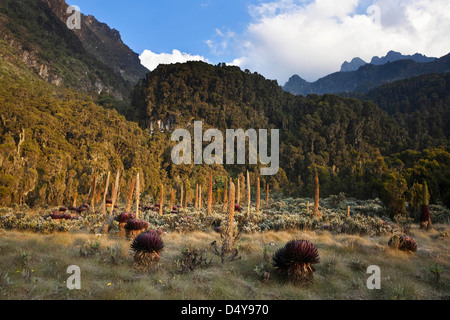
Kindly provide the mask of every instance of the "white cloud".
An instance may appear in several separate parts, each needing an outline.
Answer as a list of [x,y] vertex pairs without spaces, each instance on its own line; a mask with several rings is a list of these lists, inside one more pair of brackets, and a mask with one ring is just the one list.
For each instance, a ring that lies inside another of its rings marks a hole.
[[227,53],[229,48],[229,43],[233,41],[236,35],[235,33],[230,30],[225,30],[223,31],[219,29],[215,29],[215,36],[211,39],[205,41],[209,48],[212,53],[217,56],[223,55]]
[[141,63],[148,69],[152,71],[160,64],[168,64],[183,63],[189,61],[200,61],[209,62],[205,57],[198,55],[192,55],[187,53],[183,53],[178,50],[174,49],[171,53],[163,53],[159,54],[155,53],[150,50],[145,50],[140,56]]
[[[430,56],[440,57],[450,52],[450,0],[375,0],[371,2],[366,0],[277,0],[248,7],[253,20],[242,35],[233,35],[233,46],[236,56],[241,57],[232,64],[258,72],[269,78],[278,80],[281,85],[293,74],[297,74],[307,80],[312,81],[339,70],[342,63],[358,56],[367,62],[374,56],[384,56],[390,49],[406,54],[413,54],[417,52]],[[376,12],[365,12],[370,5],[378,6],[380,19],[376,19]]]

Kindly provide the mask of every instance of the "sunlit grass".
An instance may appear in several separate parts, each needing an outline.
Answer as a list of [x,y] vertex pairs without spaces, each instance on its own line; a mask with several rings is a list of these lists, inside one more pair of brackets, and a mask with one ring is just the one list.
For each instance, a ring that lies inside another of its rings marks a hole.
[[[133,267],[133,256],[130,250],[130,240],[113,236],[99,236],[83,233],[56,233],[48,235],[11,231],[0,231],[0,299],[143,299],[147,300],[170,299],[215,299],[219,300],[232,299],[420,299],[441,299],[449,297],[450,278],[449,239],[438,236],[445,227],[436,225],[436,229],[428,232],[413,228],[411,232],[419,245],[415,255],[394,250],[387,246],[389,236],[375,237],[362,237],[354,235],[333,234],[326,231],[306,232],[271,232],[244,235],[238,243],[241,259],[221,265],[220,258],[208,251],[207,258],[211,265],[189,272],[182,273],[176,261],[182,259],[181,250],[187,246],[208,250],[212,241],[220,241],[220,234],[213,232],[194,232],[189,234],[169,233],[162,235],[166,246],[157,270],[147,273],[137,271]],[[313,284],[305,287],[289,284],[269,263],[270,280],[266,282],[253,270],[262,263],[264,247],[270,257],[288,241],[294,239],[311,240],[318,248],[321,262],[317,265]],[[368,265],[378,265],[381,270],[381,290],[367,290],[366,281],[369,276],[366,272]],[[70,265],[78,265],[81,270],[81,290],[69,290],[65,284],[70,275],[65,272]],[[445,267],[439,281],[430,270],[435,264]],[[92,249],[84,257],[79,250],[92,244]],[[23,272],[24,268],[32,271],[29,275]]]

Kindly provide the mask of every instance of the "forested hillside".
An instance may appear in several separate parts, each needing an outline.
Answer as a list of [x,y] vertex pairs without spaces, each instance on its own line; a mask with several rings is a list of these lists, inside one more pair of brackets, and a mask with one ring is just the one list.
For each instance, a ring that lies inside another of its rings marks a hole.
[[[191,62],[184,64],[160,66],[137,85],[133,96],[133,108],[136,112],[135,118],[143,127],[154,131],[169,130],[179,127],[189,127],[193,120],[202,120],[210,126],[221,128],[279,128],[281,132],[281,146],[280,163],[287,180],[282,185],[284,192],[311,196],[313,185],[312,171],[314,166],[319,166],[321,175],[321,192],[326,195],[342,192],[362,198],[381,196],[395,191],[385,189],[392,186],[401,186],[400,195],[406,199],[409,188],[432,175],[436,182],[431,190],[435,200],[443,200],[449,186],[444,173],[449,171],[450,158],[448,144],[438,136],[424,137],[373,103],[327,95],[296,96],[283,92],[276,82],[264,79],[261,75],[242,72],[239,68],[222,65],[214,66],[199,62]],[[411,149],[417,151],[438,146],[442,148],[425,152],[417,162],[405,164],[393,154]],[[423,169],[422,174],[406,182],[405,177],[406,171],[418,166]],[[438,172],[421,166],[428,161],[433,161],[442,170]],[[421,140],[427,139],[425,144],[417,144]]]
[[417,149],[425,148],[436,144],[449,145],[450,129],[450,73],[434,74],[425,75],[396,82],[382,86],[370,92],[362,98],[374,101],[379,107],[395,117],[408,131],[413,143],[413,147]]
[[101,183],[105,183],[107,171],[125,170],[126,175],[142,172],[144,188],[148,188],[151,176],[154,182],[160,179],[159,171],[158,154],[154,152],[150,138],[137,124],[127,121],[114,110],[106,110],[94,103],[91,97],[83,93],[53,86],[29,71],[16,55],[16,51],[0,41],[0,205],[6,205],[22,203],[31,205],[46,204],[61,204],[79,194],[79,199],[83,200],[83,195],[88,194],[94,175],[101,176]]
[[215,66],[201,62],[189,62],[184,64],[162,65],[138,82],[133,91],[131,104],[124,98],[130,90],[126,81],[105,65],[85,50],[79,38],[69,30],[44,2],[1,0],[0,81],[0,204],[66,204],[79,194],[80,199],[86,199],[91,192],[92,182],[96,176],[101,189],[108,172],[125,171],[120,187],[127,188],[131,175],[141,172],[143,194],[157,195],[162,184],[179,190],[182,183],[191,197],[196,183],[207,186],[207,166],[175,166],[171,160],[171,150],[175,143],[170,141],[171,133],[175,128],[191,128],[194,120],[204,121],[204,128],[235,129],[280,129],[280,170],[276,176],[260,176],[259,165],[238,165],[213,166],[216,196],[223,192],[225,177],[234,177],[249,169],[251,181],[259,177],[263,185],[269,183],[273,191],[295,196],[312,196],[314,187],[314,170],[319,171],[321,197],[342,193],[362,199],[380,197],[392,214],[401,212],[423,182],[428,181],[432,202],[443,201],[449,206],[450,179],[448,75],[425,76],[385,86],[359,99],[327,95],[295,96],[284,91],[277,83],[258,74],[222,64]]

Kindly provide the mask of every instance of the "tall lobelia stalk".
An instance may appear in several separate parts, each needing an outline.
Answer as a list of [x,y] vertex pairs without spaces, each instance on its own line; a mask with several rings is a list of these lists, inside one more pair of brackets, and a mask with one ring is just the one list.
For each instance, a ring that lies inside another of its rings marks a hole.
[[[136,214],[136,219],[139,219],[139,214],[140,196],[140,180],[139,173],[137,173],[136,180]],[[131,194],[132,196],[132,193]]]
[[184,185],[185,184],[181,183],[180,198],[180,206],[183,206],[184,188]]
[[118,194],[120,179],[120,170],[118,170],[116,176],[115,184],[114,187],[114,191],[112,197],[112,203],[110,215],[112,215],[114,210],[115,202],[116,204]]
[[322,214],[319,210],[319,179],[318,174],[317,167],[315,167],[315,186],[314,205],[314,217],[320,218],[322,215]]
[[200,183],[199,188],[199,209],[202,209],[203,208],[202,197],[202,186]]
[[233,247],[234,243],[233,239],[234,237],[234,214],[235,208],[234,204],[235,198],[235,188],[234,183],[230,183],[229,196],[227,213],[228,215],[226,234],[226,239],[229,241],[226,241],[227,247],[225,251],[227,251]]
[[161,184],[160,197],[160,203],[159,212],[159,216],[162,216],[163,215],[164,199],[164,186],[165,185]]
[[422,203],[421,207],[420,224],[420,228],[429,230],[432,226],[431,216],[431,212],[429,206],[429,195],[427,183],[428,182],[424,181],[422,189]]
[[260,179],[258,176],[257,181],[257,193],[256,197],[257,195],[256,202],[256,212],[259,213],[260,213]]
[[135,186],[137,182],[135,177],[133,177],[133,179],[131,183],[130,190],[127,201],[126,212],[130,212],[132,204],[133,195]]
[[198,200],[199,194],[199,186],[200,185],[196,184],[195,202],[194,208],[197,209],[199,208],[199,204]]
[[227,211],[228,199],[228,192],[227,188],[228,184],[228,180],[226,177],[225,182],[224,190],[223,203],[222,212],[226,212]]
[[95,212],[95,206],[96,200],[95,202],[96,192],[97,178],[98,177],[94,176],[93,184],[93,188],[91,200],[91,210],[94,214]]
[[[120,179],[120,170],[117,171],[117,173],[114,188],[112,196],[112,203],[110,212],[106,220],[101,229],[102,233],[107,233],[110,225],[113,221],[114,217],[113,213],[118,191]],[[106,199],[105,202],[106,204]]]
[[171,194],[170,205],[169,210],[172,211],[174,206],[174,190],[175,189],[171,188]]
[[247,171],[247,207],[248,205],[247,216],[249,217],[251,213],[251,189],[250,178],[248,170]]
[[241,176],[239,173],[237,180],[237,189],[236,202],[239,206],[240,202],[240,184]]
[[108,192],[110,177],[110,172],[108,172],[107,177],[103,199],[102,210],[102,214],[106,214],[106,200]]
[[209,179],[208,188],[208,196],[207,211],[207,215],[210,216],[211,216],[212,212],[212,203],[213,199],[212,194],[212,183],[213,185],[212,176],[212,169],[210,169]]
[[211,245],[214,254],[218,255],[221,259],[222,264],[228,261],[233,261],[239,259],[238,254],[238,250],[235,246],[235,243],[239,240],[240,236],[235,230],[234,225],[235,198],[235,187],[234,183],[230,181],[229,189],[227,214],[228,216],[226,229],[221,235],[223,239],[221,247],[220,248],[215,240]]
[[190,184],[188,189],[188,186],[186,189],[186,193],[184,201],[184,208],[187,208],[188,198],[191,198],[191,193]]
[[76,191],[75,193],[73,203],[73,208],[77,208],[77,195],[78,195]]

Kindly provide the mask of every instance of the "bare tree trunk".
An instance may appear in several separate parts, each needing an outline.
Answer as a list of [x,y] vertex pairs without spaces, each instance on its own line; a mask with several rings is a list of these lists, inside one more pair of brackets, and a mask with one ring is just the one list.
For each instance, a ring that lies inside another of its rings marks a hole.
[[257,181],[257,190],[256,207],[256,212],[259,213],[260,211],[260,179],[258,176]]
[[266,207],[269,208],[269,198],[270,186],[268,182],[266,184]]
[[247,216],[250,216],[251,212],[251,189],[250,178],[248,170],[247,171],[247,195],[248,209]]
[[[139,173],[137,173],[136,180],[136,215],[136,219],[139,219],[139,215],[140,215],[139,211],[140,201],[140,180]],[[132,195],[132,191],[130,195],[131,197]]]
[[210,216],[211,216],[212,212],[212,203],[213,199],[212,194],[212,169],[210,169],[209,179],[208,190],[208,196],[207,211],[207,215]]
[[315,187],[314,206],[314,217],[321,217],[322,215],[320,211],[319,210],[319,180],[317,168],[315,168]]
[[136,184],[136,178],[133,177],[131,184],[130,191],[128,197],[126,209],[126,212],[130,212],[131,210],[134,189]]
[[186,193],[184,201],[185,201],[184,204],[184,208],[187,208],[188,198],[189,193],[191,192],[190,188],[188,189],[186,189]]
[[110,176],[110,172],[108,172],[107,177],[105,188],[103,199],[102,210],[102,214],[106,214],[106,199],[108,192]]
[[223,203],[222,212],[226,212],[227,211],[228,199],[228,192],[227,187],[228,183],[228,179],[225,180],[224,194],[223,199]]
[[163,214],[164,198],[164,188],[163,184],[161,184],[160,201],[159,217],[160,216],[164,215]]
[[347,211],[347,218],[350,218],[350,206],[348,206]]

